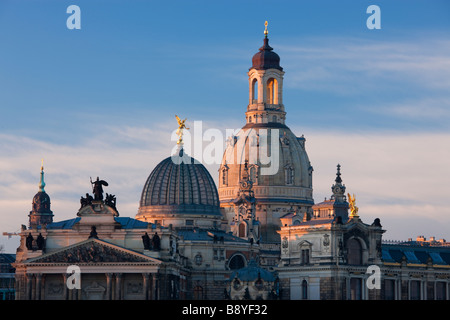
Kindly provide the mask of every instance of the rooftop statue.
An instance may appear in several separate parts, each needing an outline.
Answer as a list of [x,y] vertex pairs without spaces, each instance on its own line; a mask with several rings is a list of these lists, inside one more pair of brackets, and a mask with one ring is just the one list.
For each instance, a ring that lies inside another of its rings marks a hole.
[[353,199],[352,197],[348,192],[348,197],[350,209],[351,211],[350,216],[351,218],[356,217],[358,217],[358,208],[355,204],[356,199],[354,193],[353,195]]
[[103,187],[101,186],[108,186],[108,184],[107,182],[103,180],[99,180],[99,177],[97,177],[96,181],[92,182],[92,177],[90,181],[93,186],[94,201],[95,200],[103,200]]
[[184,129],[188,130],[190,129],[186,127],[185,122],[188,119],[181,120],[176,114],[175,116],[176,118],[179,126],[176,132],[179,138],[177,142],[177,144],[182,144],[182,140],[183,132]]

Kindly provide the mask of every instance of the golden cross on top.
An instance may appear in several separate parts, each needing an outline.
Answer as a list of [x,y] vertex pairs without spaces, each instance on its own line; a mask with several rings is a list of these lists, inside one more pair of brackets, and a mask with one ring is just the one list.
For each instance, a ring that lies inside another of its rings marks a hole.
[[268,22],[269,21],[265,21],[265,22],[264,26],[265,24],[265,29],[264,33],[267,38],[268,32],[268,28],[267,30]]

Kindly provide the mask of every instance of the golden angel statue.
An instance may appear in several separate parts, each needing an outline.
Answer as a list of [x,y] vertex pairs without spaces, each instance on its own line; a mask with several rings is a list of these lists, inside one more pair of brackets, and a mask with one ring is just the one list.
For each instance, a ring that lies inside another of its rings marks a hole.
[[187,119],[181,120],[176,114],[175,116],[176,118],[179,126],[176,132],[179,138],[177,142],[177,144],[181,144],[182,142],[183,131],[184,129],[189,130],[189,129],[190,128],[186,127],[185,122]]
[[348,197],[350,208],[351,214],[350,212],[350,217],[358,217],[357,212],[358,214],[358,208],[355,204],[356,199],[354,193],[353,195],[353,199],[352,197],[348,192]]

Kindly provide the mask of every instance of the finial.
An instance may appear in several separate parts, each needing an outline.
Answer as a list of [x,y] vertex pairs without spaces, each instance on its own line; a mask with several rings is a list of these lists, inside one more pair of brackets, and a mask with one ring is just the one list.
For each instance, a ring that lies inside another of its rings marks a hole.
[[175,116],[177,120],[179,126],[176,132],[176,133],[179,137],[178,141],[177,142],[178,145],[182,145],[183,144],[183,140],[182,135],[183,137],[183,131],[184,129],[188,130],[190,129],[186,127],[185,122],[188,119],[181,120],[176,114]]
[[41,167],[40,176],[39,191],[41,192],[45,192],[44,188],[45,186],[44,178],[43,163],[43,159],[41,159]]
[[266,38],[268,35],[268,31],[267,27],[268,25],[268,21],[265,21],[265,25],[264,23],[265,27],[265,28],[264,32]]
[[340,176],[341,176],[340,169],[341,167],[339,163],[337,166],[337,170],[335,182],[340,183],[342,182],[342,180]]

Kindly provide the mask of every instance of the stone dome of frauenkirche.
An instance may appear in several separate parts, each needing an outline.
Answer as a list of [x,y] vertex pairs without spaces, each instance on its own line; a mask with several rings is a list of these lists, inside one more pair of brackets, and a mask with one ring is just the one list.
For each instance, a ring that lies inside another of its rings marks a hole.
[[176,154],[161,161],[154,169],[149,176],[142,191],[137,219],[146,220],[150,217],[161,216],[185,215],[186,216],[194,215],[211,216],[211,215],[221,217],[218,193],[216,186],[213,179],[205,166],[193,158],[185,154],[183,148],[180,148]]
[[239,192],[244,170],[248,170],[256,203],[255,215],[260,224],[261,236],[261,243],[279,243],[280,239],[277,232],[281,226],[281,218],[293,208],[299,217],[309,217],[312,213],[313,198],[312,179],[313,168],[311,164],[305,146],[306,140],[303,136],[297,137],[286,124],[286,112],[283,100],[283,83],[285,71],[280,65],[280,58],[269,45],[268,34],[266,22],[264,44],[252,58],[252,65],[248,72],[249,97],[247,109],[245,113],[246,123],[237,134],[229,137],[219,170],[219,194],[222,212],[230,224],[235,220],[238,210],[234,204]]

